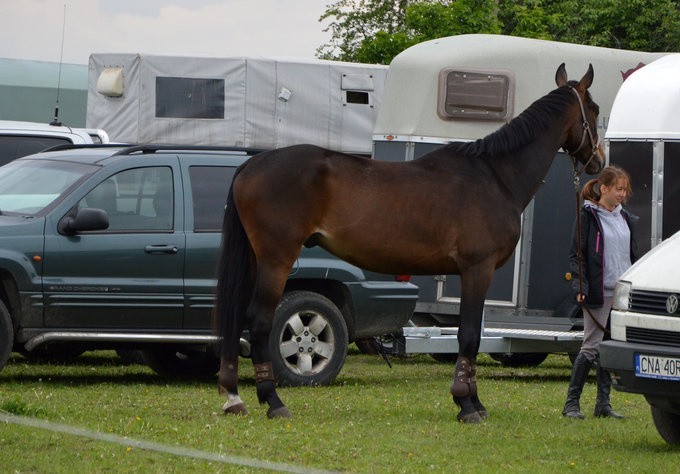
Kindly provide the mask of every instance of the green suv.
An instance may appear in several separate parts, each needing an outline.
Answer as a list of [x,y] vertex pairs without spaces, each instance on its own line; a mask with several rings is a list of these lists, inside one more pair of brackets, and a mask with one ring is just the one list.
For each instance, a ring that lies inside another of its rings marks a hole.
[[[0,168],[0,369],[5,365],[12,349],[27,355],[74,355],[90,349],[142,350],[143,360],[160,375],[207,375],[217,370],[211,319],[216,281],[214,273],[221,240],[221,223],[228,190],[235,171],[256,150],[195,147],[94,145],[60,147],[19,159]],[[349,342],[399,331],[410,319],[417,297],[417,287],[401,278],[367,272],[338,259],[318,248],[304,249],[290,274],[285,294],[275,316],[270,344],[279,382],[290,385],[329,384],[341,370]],[[308,345],[305,331],[314,333],[319,349]],[[245,333],[240,352],[247,357],[249,349]],[[313,354],[311,366],[308,357],[298,358],[299,351]]]

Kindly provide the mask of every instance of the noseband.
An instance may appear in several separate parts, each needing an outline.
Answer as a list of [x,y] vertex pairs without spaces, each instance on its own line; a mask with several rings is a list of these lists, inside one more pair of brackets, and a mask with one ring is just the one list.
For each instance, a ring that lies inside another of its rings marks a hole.
[[[594,137],[585,113],[585,109],[581,97],[574,87],[570,86],[569,87],[576,95],[580,108],[583,128],[584,130],[581,137],[580,143],[576,150],[572,151],[567,150],[573,161],[575,176],[579,176],[590,163],[596,155],[599,144],[599,138],[596,134]],[[586,137],[588,137],[591,145],[591,153],[585,164],[577,172],[577,160],[576,155],[583,147],[586,141]]]

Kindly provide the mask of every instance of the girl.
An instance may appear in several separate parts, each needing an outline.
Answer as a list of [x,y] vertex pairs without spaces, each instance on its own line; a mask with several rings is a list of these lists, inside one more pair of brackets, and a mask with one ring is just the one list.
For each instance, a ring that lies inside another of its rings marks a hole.
[[579,240],[576,230],[570,254],[570,263],[573,277],[572,282],[578,303],[586,303],[592,316],[583,308],[584,337],[580,351],[574,362],[565,405],[562,414],[567,418],[584,419],[580,409],[580,396],[589,371],[593,365],[597,365],[597,394],[594,416],[601,417],[623,418],[623,416],[613,411],[610,404],[611,375],[599,366],[599,345],[604,336],[604,329],[608,323],[615,283],[636,259],[632,223],[633,217],[621,207],[631,193],[630,176],[623,170],[614,166],[609,166],[602,170],[598,178],[590,180],[582,189],[581,230],[580,241],[582,262],[579,266]]

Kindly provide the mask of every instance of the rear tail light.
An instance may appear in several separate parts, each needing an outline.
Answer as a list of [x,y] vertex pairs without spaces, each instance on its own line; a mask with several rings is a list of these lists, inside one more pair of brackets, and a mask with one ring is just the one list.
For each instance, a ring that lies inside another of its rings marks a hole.
[[411,275],[402,274],[400,275],[395,275],[395,280],[398,282],[410,282],[411,278]]

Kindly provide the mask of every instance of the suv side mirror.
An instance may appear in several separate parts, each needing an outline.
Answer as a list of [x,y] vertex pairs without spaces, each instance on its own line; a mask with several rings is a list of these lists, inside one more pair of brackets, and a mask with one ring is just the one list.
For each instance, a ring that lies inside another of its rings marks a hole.
[[96,208],[84,208],[77,211],[76,215],[67,215],[59,222],[58,229],[60,233],[68,235],[73,235],[79,232],[86,231],[106,230],[109,226],[109,220],[108,215],[104,210]]

